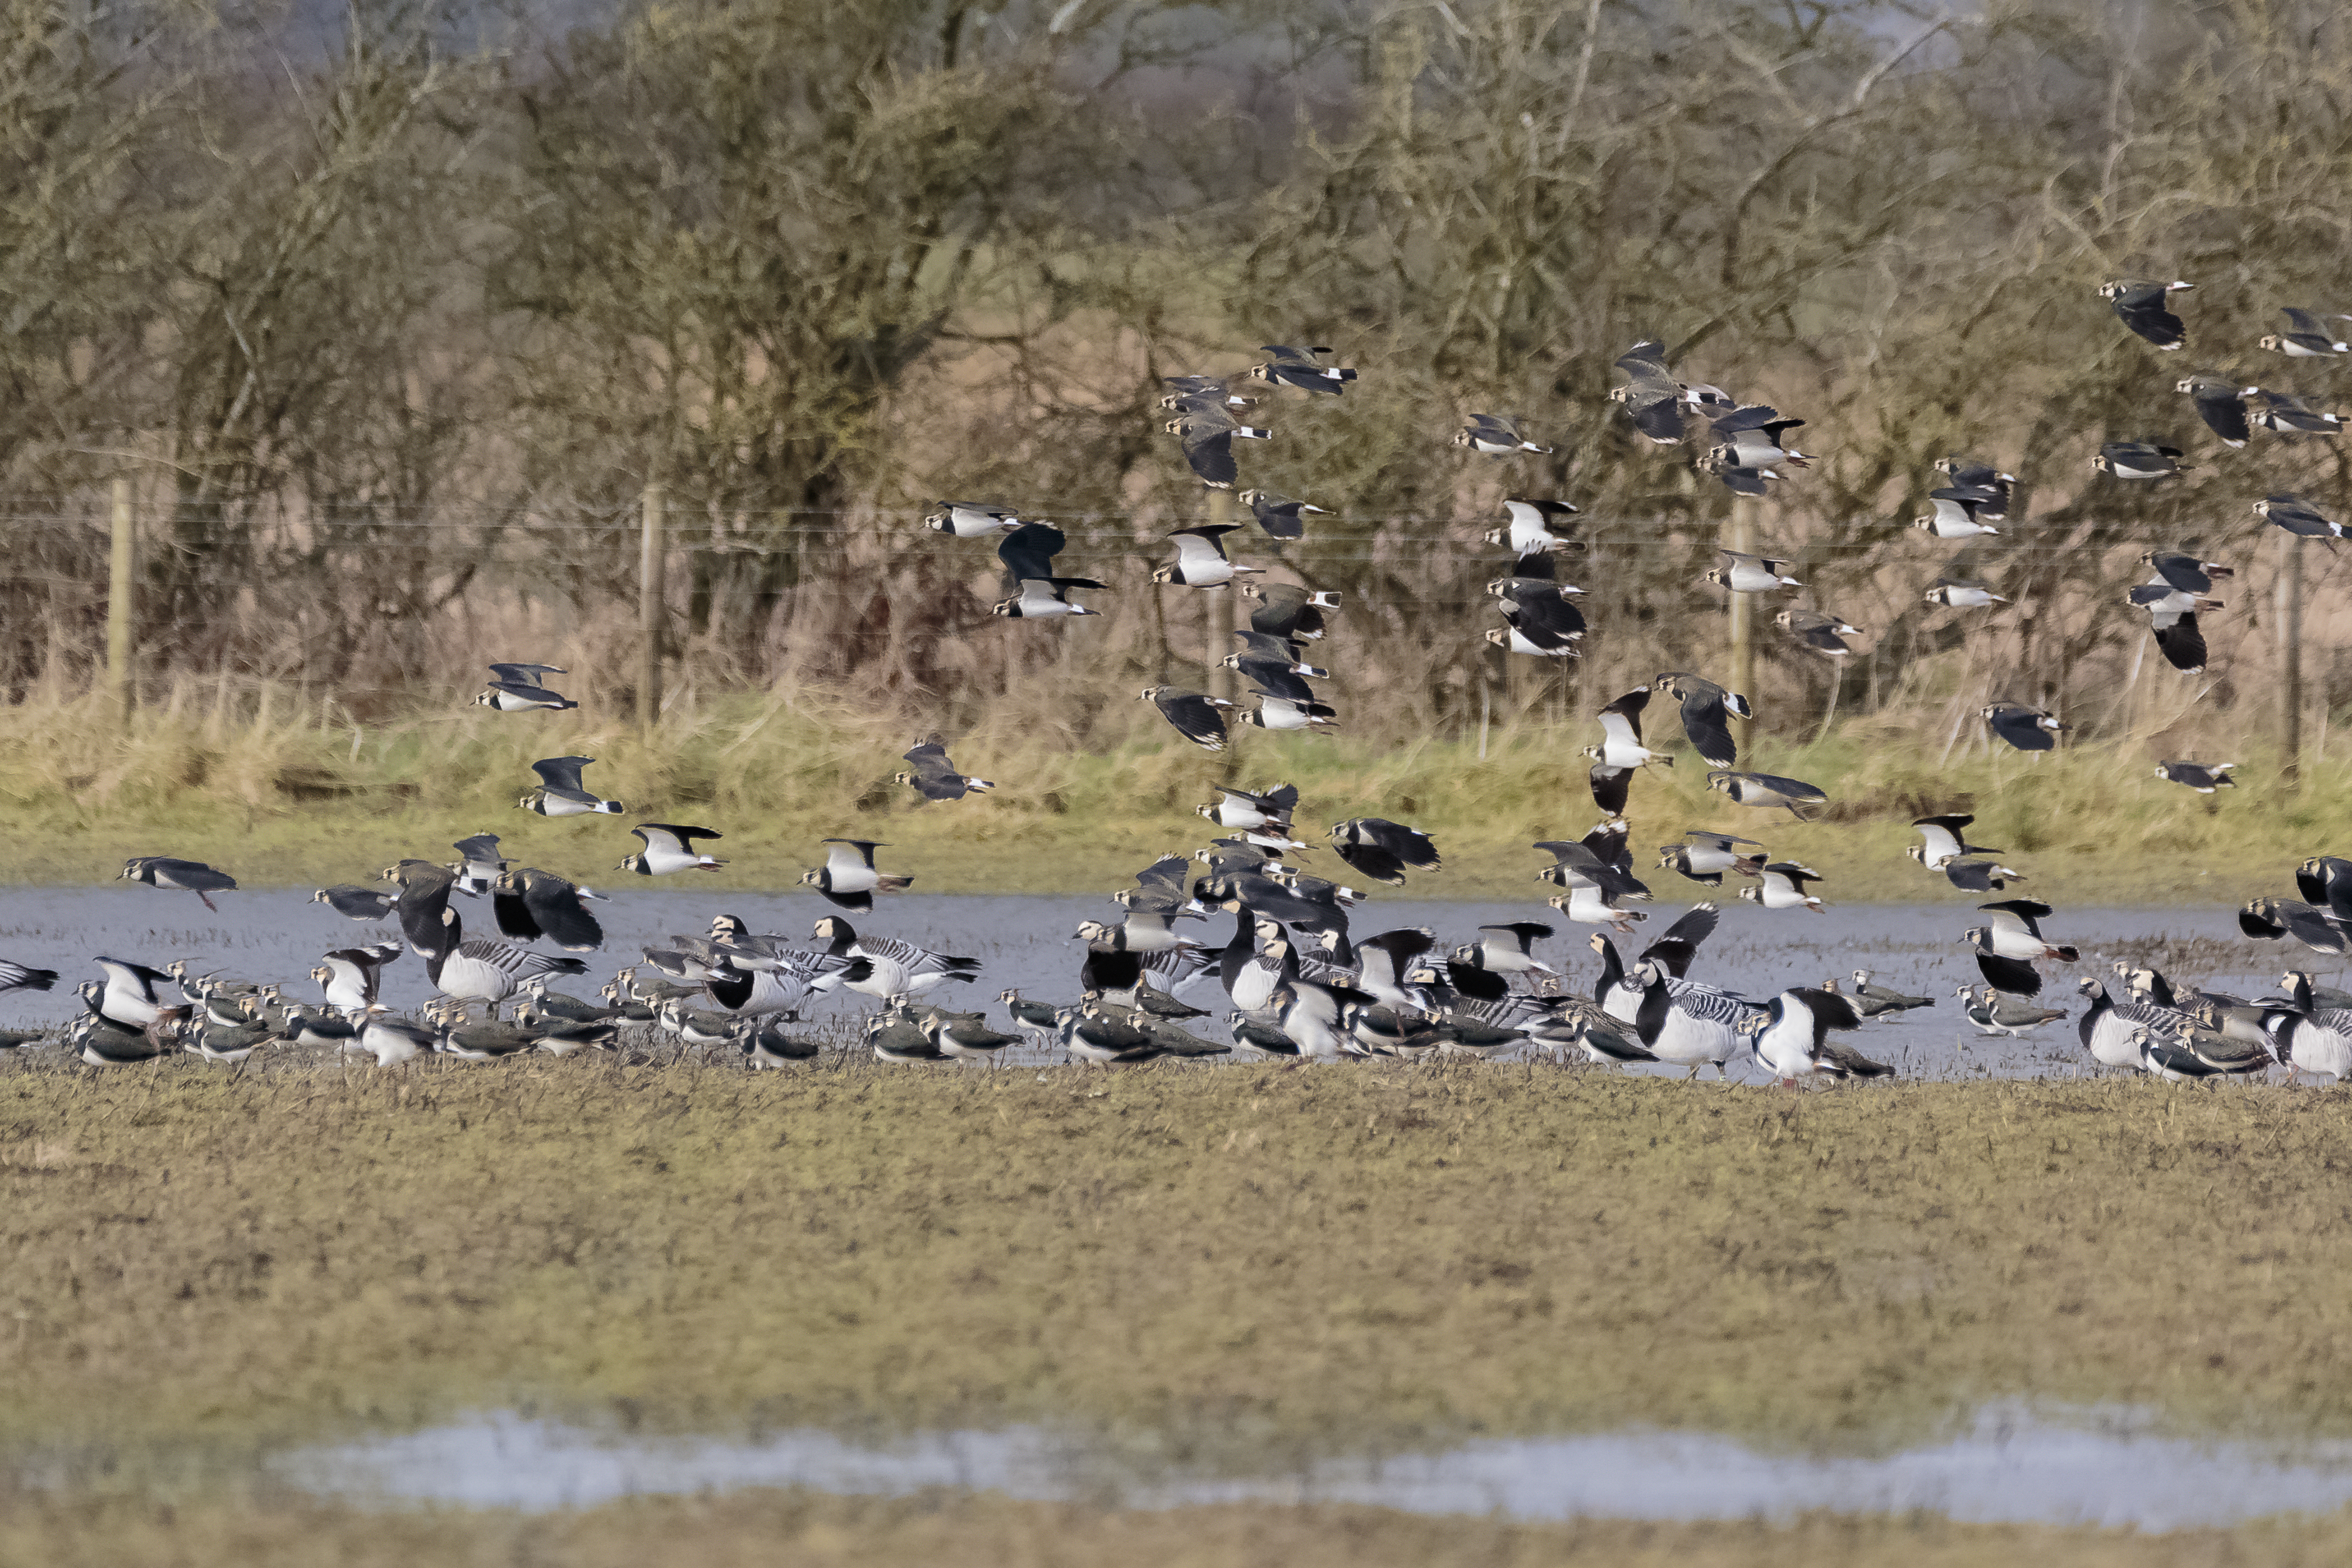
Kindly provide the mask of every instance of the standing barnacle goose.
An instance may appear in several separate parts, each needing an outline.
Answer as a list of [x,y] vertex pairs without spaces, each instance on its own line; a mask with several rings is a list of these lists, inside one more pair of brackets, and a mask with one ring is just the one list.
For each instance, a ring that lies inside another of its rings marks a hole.
[[2211,795],[2218,788],[2235,788],[2235,780],[2229,775],[2240,765],[2233,763],[2202,764],[2186,761],[2159,762],[2154,776],[2189,788],[2200,794]]
[[2252,504],[2252,510],[2273,524],[2296,536],[2339,538],[2345,536],[2342,523],[2326,517],[2296,493],[2282,492],[2272,494]]
[[1935,510],[1914,519],[1914,528],[1930,532],[1940,541],[1964,540],[1983,535],[1996,535],[2000,531],[1987,520],[1983,509],[1990,500],[1993,491],[1955,486],[1932,490],[1928,498]]
[[1358,817],[1333,825],[1328,832],[1335,850],[1345,863],[1368,879],[1396,886],[1404,885],[1406,868],[1433,870],[1442,869],[1442,858],[1431,837],[1419,830],[1377,817]]
[[2054,736],[2071,728],[2042,709],[2007,701],[1998,701],[1980,710],[1980,715],[1992,733],[2016,750],[2031,752],[2049,751],[2054,747]]
[[2126,279],[2107,281],[2099,286],[2098,294],[2109,301],[2116,317],[2132,331],[2163,351],[2176,351],[2185,344],[2185,324],[2166,307],[2168,293],[2189,289],[2196,286],[2188,282]]
[[546,675],[569,673],[562,668],[526,663],[495,663],[488,665],[493,676],[486,689],[473,700],[473,705],[488,707],[501,712],[572,710],[579,704],[545,688],[541,678]]
[[58,978],[58,972],[0,960],[0,994],[22,990],[50,991]]
[[1963,999],[1962,1015],[1983,1034],[2019,1037],[2047,1023],[2064,1020],[2066,1015],[2063,1009],[2049,1009],[2028,1004],[2012,1002],[2001,992],[1989,985],[1979,994],[1962,984],[1955,993]]
[[322,985],[326,1005],[340,1011],[353,1014],[363,1013],[379,1000],[381,968],[399,956],[400,948],[396,945],[338,950],[324,954],[320,964],[311,969],[310,977]]
[[1254,489],[1241,491],[1237,499],[1249,509],[1261,529],[1268,537],[1279,540],[1297,539],[1304,536],[1303,514],[1328,515],[1328,510],[1268,490]]
[[852,964],[840,984],[877,998],[918,994],[948,981],[968,982],[976,978],[982,967],[980,960],[938,953],[896,938],[861,938],[846,921],[837,916],[825,916],[814,923],[814,936],[826,943],[825,955],[845,962],[866,959],[872,967],[863,978],[847,978],[856,967]]
[[1934,461],[1933,469],[1949,478],[1953,489],[1981,493],[1984,499],[1972,501],[1972,515],[1982,521],[2005,521],[2012,498],[2015,476],[1980,460],[1953,453]]
[[1729,768],[1737,762],[1736,747],[1729,728],[1729,717],[1754,718],[1754,710],[1747,697],[1689,672],[1668,671],[1657,675],[1650,684],[1655,691],[1673,697],[1680,703],[1680,718],[1686,738],[1703,759],[1715,768]]
[[1163,425],[1165,431],[1179,437],[1189,467],[1208,489],[1231,489],[1238,479],[1238,468],[1231,447],[1234,439],[1272,439],[1272,430],[1241,425],[1221,408],[1193,408]]
[[588,952],[602,947],[604,938],[601,923],[585,908],[586,900],[604,900],[604,896],[541,869],[524,868],[501,873],[493,885],[495,917],[501,935],[525,942],[546,938],[570,952]]
[[1139,700],[1151,701],[1179,733],[1194,744],[1212,752],[1223,751],[1229,735],[1223,711],[1237,707],[1234,702],[1188,689],[1162,685],[1143,689]]
[[955,768],[938,735],[933,735],[918,742],[902,757],[914,766],[912,771],[896,773],[894,782],[915,788],[927,801],[947,801],[960,799],[969,793],[987,793],[997,787],[991,780],[962,774]]
[[490,892],[499,878],[506,871],[509,863],[499,855],[499,836],[481,833],[453,844],[461,858],[450,867],[455,890],[474,896],[480,896]]
[[444,995],[461,1002],[478,1001],[488,1005],[494,1019],[497,1006],[531,977],[585,973],[587,966],[578,959],[533,952],[489,939],[465,939],[458,911],[445,906],[442,912],[447,944],[440,952],[425,953],[428,979]]
[[902,892],[912,885],[913,877],[880,874],[874,865],[875,850],[890,846],[880,842],[829,837],[823,841],[828,847],[825,866],[803,873],[800,884],[815,888],[825,899],[840,907],[863,911],[873,910],[873,894]]
[[723,835],[706,827],[647,822],[632,828],[632,835],[639,838],[645,849],[626,857],[617,868],[646,876],[665,875],[687,869],[719,870],[728,862],[694,849],[694,840],[707,838],[717,842]]
[[1673,766],[1673,757],[1645,747],[1641,741],[1641,715],[1651,695],[1649,687],[1637,687],[1609,702],[1597,714],[1605,735],[1602,745],[1584,748],[1583,754],[1612,769],[1632,769],[1643,767],[1654,762],[1664,767]]
[[[2082,976],[2076,985],[2089,1005],[2077,1022],[2078,1038],[2100,1066],[2140,1069],[2145,1066],[2136,1036],[2138,1030],[2153,1022],[2154,1009],[2145,1004],[2129,1000],[2118,1005],[2104,984],[2094,976]],[[1999,994],[1987,989],[1988,1003]]]
[[1839,1079],[1892,1076],[1894,1068],[1865,1058],[1850,1047],[1828,1039],[1829,1031],[1857,1029],[1863,1021],[1848,997],[1812,987],[1792,987],[1780,993],[1766,1006],[1765,1025],[1757,1033],[1753,1048],[1759,1061],[1778,1079],[1793,1087],[1803,1076],[1815,1075]]
[[2242,448],[2252,435],[2244,399],[2256,395],[2262,389],[2258,386],[2242,386],[2235,381],[2201,373],[2183,379],[2177,384],[2177,392],[2191,395],[2196,410],[2206,425],[2231,448]]
[[568,756],[540,760],[530,764],[542,783],[519,799],[519,807],[551,818],[595,814],[618,816],[625,809],[622,801],[603,799],[582,784],[581,770],[596,760],[589,757]]
[[129,879],[163,889],[196,891],[206,909],[217,913],[218,908],[208,896],[212,892],[237,889],[234,878],[205,864],[165,857],[140,857],[129,860],[116,879]]
[[394,914],[398,896],[357,885],[340,885],[316,890],[310,901],[330,906],[338,913],[357,921],[381,921]]
[[2265,351],[2280,353],[2291,357],[2326,357],[2352,351],[2352,344],[2337,341],[2324,324],[2329,321],[2352,319],[2344,315],[2322,313],[2297,308],[2281,308],[2281,312],[2287,318],[2288,329],[2284,333],[2266,334],[2259,339],[2258,346]]
[[1805,808],[1824,804],[1828,796],[1820,787],[1779,775],[1718,770],[1708,773],[1708,788],[1723,792],[1738,804],[1765,808],[1786,807],[1797,821],[1811,821]]
[[1268,361],[1251,366],[1247,374],[1251,378],[1276,386],[1287,385],[1313,392],[1339,395],[1346,384],[1358,380],[1358,372],[1351,368],[1324,366],[1317,356],[1335,352],[1328,346],[1261,345],[1260,351],[1269,356]]
[[1486,414],[1473,414],[1467,416],[1465,426],[1452,436],[1451,445],[1488,456],[1504,457],[1522,453],[1549,454],[1552,448],[1527,441],[1515,418]]
[[1564,549],[1575,542],[1573,532],[1559,533],[1552,531],[1556,521],[1577,515],[1579,509],[1572,504],[1559,500],[1511,497],[1504,500],[1507,521],[1504,527],[1487,532],[1483,538],[1489,544],[1507,544],[1520,557]]
[[1733,871],[1744,877],[1758,876],[1763,869],[1768,858],[1765,854],[1742,855],[1737,847],[1743,846],[1760,851],[1766,847],[1756,841],[1717,832],[1685,829],[1685,843],[1661,846],[1658,869],[1672,868],[1688,879],[1711,887],[1720,887],[1725,871]]
[[2263,1015],[2263,1027],[2277,1060],[2288,1068],[2290,1083],[2300,1073],[2325,1075],[2340,1080],[2352,1076],[2352,1011],[2317,1005],[2308,973],[2290,970],[2284,978],[2291,990],[2291,1005],[2271,1009]]
[[1825,912],[1822,900],[1807,892],[1807,884],[1822,880],[1820,874],[1792,860],[1768,864],[1761,872],[1759,886],[1739,889],[1738,895],[1743,900],[1754,902],[1768,910],[1803,907],[1814,912]]
[[1223,536],[1237,530],[1237,524],[1204,524],[1171,531],[1166,537],[1177,542],[1178,557],[1175,563],[1154,569],[1151,578],[1155,583],[1214,589],[1227,585],[1239,574],[1261,573],[1264,568],[1234,563],[1226,553]]
[[1854,651],[1843,639],[1847,636],[1863,635],[1863,628],[1848,624],[1842,616],[1808,610],[1790,609],[1776,615],[1774,623],[1791,637],[1799,646],[1834,660],[1845,659]]
[[1609,398],[1622,406],[1637,430],[1654,445],[1674,445],[1682,442],[1685,431],[1685,392],[1665,365],[1665,345],[1659,340],[1646,339],[1635,343],[1613,363],[1630,378],[1626,384],[1612,388]]
[[1020,519],[1013,510],[962,501],[943,501],[924,519],[926,525],[935,531],[945,532],[958,538],[975,538],[1020,527]]
[[1803,585],[1801,581],[1786,574],[1786,571],[1794,562],[1726,550],[1717,551],[1725,564],[1710,568],[1702,574],[1703,580],[1738,594],[1769,593]]
[[2090,461],[2094,469],[2125,480],[2157,480],[2175,477],[2191,470],[2191,467],[2178,460],[2184,455],[2180,447],[2151,442],[2107,442]]
[[1657,1060],[1688,1066],[1693,1079],[1706,1065],[1716,1065],[1719,1078],[1728,1079],[1728,1062],[1751,1048],[1748,1029],[1758,1014],[1755,1004],[1721,989],[1673,976],[1664,963],[1645,958],[1613,985],[1604,974],[1601,1005],[1608,1016],[1633,1025],[1638,1040]]

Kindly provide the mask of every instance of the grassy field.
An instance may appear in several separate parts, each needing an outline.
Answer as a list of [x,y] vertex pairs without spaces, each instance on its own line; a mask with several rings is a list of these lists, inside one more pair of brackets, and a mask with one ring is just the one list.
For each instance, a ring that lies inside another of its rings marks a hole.
[[0,1294],[13,1363],[0,1439],[163,1452],[191,1442],[257,1447],[510,1405],[670,1431],[836,1422],[887,1428],[1041,1421],[1160,1435],[1211,1461],[1632,1425],[1721,1431],[1764,1444],[1864,1450],[1925,1438],[1986,1399],[2151,1405],[2185,1431],[2352,1434],[2347,1097],[2270,1088],[2176,1089],[2156,1082],[1905,1084],[1804,1096],[1522,1067],[1028,1073],[845,1067],[786,1075],[574,1063],[232,1077],[196,1065],[91,1076],[17,1063],[0,1074]]
[[806,1564],[813,1568],[1095,1568],[1107,1563],[1152,1563],[1157,1568],[1549,1568],[1560,1564],[1631,1568],[1835,1568],[1880,1563],[1913,1568],[2005,1568],[2022,1563],[2084,1568],[2206,1568],[2253,1564],[2334,1568],[2352,1553],[2352,1523],[2337,1518],[2143,1538],[2127,1532],[1958,1525],[1933,1519],[1871,1520],[1813,1517],[1792,1523],[1517,1525],[1475,1518],[1419,1519],[1366,1508],[1235,1507],[1139,1513],[947,1495],[876,1501],[778,1491],[683,1500],[641,1500],[553,1517],[440,1510],[370,1513],[282,1500],[70,1500],[0,1491],[0,1563],[130,1568],[207,1564],[490,1568],[555,1561],[579,1568]]
[[[745,694],[673,712],[649,742],[627,727],[568,714],[501,716],[460,707],[374,726],[268,689],[208,708],[189,693],[140,712],[126,733],[96,701],[0,709],[0,801],[19,830],[11,875],[36,883],[103,880],[134,852],[209,859],[258,887],[364,879],[399,855],[443,856],[456,837],[494,830],[520,858],[597,885],[612,880],[636,820],[692,821],[720,829],[731,867],[710,886],[790,887],[832,835],[885,839],[884,868],[915,874],[921,891],[1081,891],[1114,886],[1158,853],[1195,848],[1213,835],[1192,807],[1213,799],[1215,783],[1300,784],[1302,837],[1353,815],[1382,815],[1432,831],[1447,858],[1444,872],[1412,880],[1424,897],[1536,897],[1534,841],[1582,832],[1599,818],[1585,784],[1587,723],[1496,730],[1482,761],[1472,740],[1384,748],[1342,736],[1303,738],[1242,730],[1233,752],[1213,755],[1184,744],[1139,703],[1125,738],[1087,752],[1034,714],[1005,712],[956,740],[956,763],[1001,784],[992,795],[929,805],[890,780],[908,736],[815,698]],[[1948,758],[1940,739],[1859,722],[1812,746],[1762,742],[1751,765],[1822,785],[1832,802],[1818,823],[1738,806],[1706,790],[1704,763],[1685,749],[1675,769],[1637,781],[1631,814],[1643,866],[1686,826],[1738,831],[1825,873],[1830,901],[1906,901],[1949,897],[1948,884],[1902,857],[1915,815],[1974,809],[1980,836],[2031,878],[2026,889],[2060,903],[2226,902],[2284,888],[2296,860],[2352,845],[2352,778],[2310,764],[2301,791],[2284,791],[2263,756],[2245,757],[2247,786],[2207,799],[2156,779],[2140,750],[2100,747],[2035,758],[1962,746]],[[627,816],[548,821],[517,809],[534,758],[568,753],[598,757],[589,782],[628,804]],[[1652,879],[1662,900],[1697,890],[1664,872]],[[1328,853],[1318,868],[1345,876]]]

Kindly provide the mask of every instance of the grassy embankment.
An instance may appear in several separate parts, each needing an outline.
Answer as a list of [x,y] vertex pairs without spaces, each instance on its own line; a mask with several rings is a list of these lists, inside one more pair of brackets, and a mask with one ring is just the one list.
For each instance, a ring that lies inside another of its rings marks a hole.
[[[214,861],[254,886],[364,879],[398,854],[441,855],[456,837],[495,830],[517,857],[586,881],[607,881],[639,819],[692,820],[721,829],[732,864],[721,886],[790,887],[828,835],[887,839],[885,867],[916,873],[919,891],[1087,891],[1116,885],[1156,853],[1199,847],[1212,832],[1192,811],[1219,782],[1300,784],[1303,837],[1350,815],[1383,815],[1432,831],[1448,859],[1443,874],[1412,879],[1416,896],[1536,898],[1534,840],[1580,833],[1596,820],[1578,752],[1587,727],[1498,729],[1483,761],[1471,742],[1384,747],[1344,736],[1300,738],[1241,730],[1233,752],[1216,756],[1182,744],[1142,705],[1105,750],[1081,750],[1050,727],[1008,711],[956,740],[957,763],[1001,784],[995,795],[931,806],[888,780],[908,739],[901,728],[814,698],[751,694],[691,704],[646,744],[627,725],[567,714],[500,716],[461,708],[356,728],[335,709],[263,700],[226,713],[192,698],[142,710],[126,734],[96,701],[0,710],[0,796],[19,847],[11,874],[30,882],[104,880],[132,853],[169,853]],[[1743,832],[1824,872],[1832,901],[1938,900],[1950,889],[1902,857],[1910,818],[1927,810],[1975,809],[1980,836],[2032,877],[2028,890],[2060,902],[2231,901],[2282,888],[2295,860],[2352,844],[2352,784],[2340,771],[2309,765],[2300,793],[2280,791],[2261,757],[2248,757],[2247,787],[2207,800],[2156,779],[2138,749],[2101,747],[2040,758],[1963,748],[1946,762],[1940,743],[1912,732],[1858,723],[1811,747],[1762,742],[1752,765],[1822,784],[1833,801],[1819,823],[1737,806],[1706,790],[1704,763],[1684,748],[1676,769],[1636,781],[1632,815],[1643,864],[1686,825]],[[629,805],[627,816],[546,821],[516,808],[534,758],[569,752],[599,757],[589,781]],[[1696,890],[1668,876],[1655,884],[1664,900]]]

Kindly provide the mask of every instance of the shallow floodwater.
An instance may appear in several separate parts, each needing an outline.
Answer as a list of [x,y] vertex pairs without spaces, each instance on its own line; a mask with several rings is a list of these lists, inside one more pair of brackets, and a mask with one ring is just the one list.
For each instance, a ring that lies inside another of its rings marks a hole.
[[[1726,902],[1719,930],[1702,950],[1693,977],[1759,996],[1869,968],[1877,983],[1936,998],[1936,1006],[1870,1024],[1847,1039],[1910,1077],[2065,1077],[2095,1072],[2070,1018],[2020,1039],[1982,1037],[1961,1018],[1954,987],[1982,983],[1959,933],[1980,919],[1970,899],[1944,905],[1842,905],[1820,914]],[[196,971],[284,984],[289,998],[318,999],[308,973],[324,952],[398,934],[396,925],[350,921],[296,889],[221,894],[216,916],[192,896],[124,884],[98,888],[15,888],[0,890],[0,957],[58,970],[58,990],[0,996],[0,1027],[72,1017],[80,1006],[70,987],[100,973],[89,961],[100,952],[158,966],[185,957]],[[941,987],[926,999],[987,1010],[998,1027],[1007,1024],[996,994],[1010,985],[1040,1001],[1075,1001],[1081,947],[1071,938],[1079,921],[1121,914],[1104,896],[900,895],[851,921],[860,930],[983,961],[980,984]],[[2252,996],[2274,990],[2285,967],[2309,968],[2325,982],[2343,984],[2339,967],[2294,943],[2256,942],[2240,934],[2231,907],[2065,909],[2042,923],[2050,939],[2081,948],[2080,966],[2046,964],[2042,1004],[2080,1014],[2075,975],[2105,973],[2115,958],[2156,963],[2173,977]],[[713,914],[735,913],[758,930],[806,941],[815,920],[835,910],[812,893],[736,894],[707,884],[653,888],[623,877],[597,910],[608,937],[604,955],[587,954],[592,972],[558,987],[585,996],[643,947],[674,934],[705,934]],[[1400,926],[1429,926],[1446,946],[1474,941],[1478,924],[1538,919],[1558,932],[1536,952],[1588,992],[1600,965],[1586,945],[1591,928],[1570,925],[1539,902],[1422,901],[1383,892],[1351,912],[1358,939]],[[406,1008],[432,994],[421,962],[407,954],[383,972],[386,1003]],[[873,1004],[847,992],[812,1012],[811,1025],[849,1026]],[[1688,905],[1658,903],[1634,937],[1614,939],[1627,959]],[[488,900],[457,899],[471,934],[495,931]],[[1213,947],[1231,936],[1230,916],[1182,925]],[[1222,995],[1211,996],[1218,1016],[1192,1023],[1196,1032],[1222,1041]],[[1035,1064],[1050,1058],[1033,1051],[1009,1059]]]
[[1016,1498],[1153,1509],[1242,1501],[1363,1503],[1429,1514],[1494,1515],[1536,1521],[1584,1517],[1675,1521],[1783,1518],[1816,1509],[1854,1513],[1937,1512],[1958,1521],[2127,1526],[2147,1531],[2223,1525],[2272,1514],[2331,1510],[2352,1501],[2352,1444],[2303,1444],[2288,1451],[2158,1436],[2126,1415],[2038,1416],[2019,1408],[1989,1407],[1950,1440],[1876,1458],[1769,1455],[1721,1436],[1643,1432],[1483,1442],[1436,1454],[1321,1460],[1292,1472],[1236,1477],[1185,1472],[1034,1427],[935,1433],[888,1444],[860,1444],[818,1429],[792,1430],[753,1441],[622,1436],[502,1412],[398,1436],[292,1451],[268,1463],[271,1478],[299,1489],[364,1503],[439,1503],[540,1510],[592,1505],[627,1496],[790,1485],[849,1495],[896,1495],[932,1487],[996,1491]]

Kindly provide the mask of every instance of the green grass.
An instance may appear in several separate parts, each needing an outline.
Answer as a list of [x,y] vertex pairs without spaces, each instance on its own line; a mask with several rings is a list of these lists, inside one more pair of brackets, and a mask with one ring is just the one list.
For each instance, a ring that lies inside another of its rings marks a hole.
[[[1084,891],[1115,884],[1156,853],[1200,847],[1213,832],[1192,811],[1219,783],[1300,784],[1303,837],[1351,815],[1386,816],[1432,831],[1447,858],[1443,873],[1412,879],[1424,897],[1535,897],[1533,841],[1581,832],[1598,819],[1585,783],[1585,725],[1498,728],[1481,760],[1474,740],[1386,746],[1358,739],[1239,733],[1234,752],[1214,756],[1181,742],[1132,695],[1086,715],[1084,744],[1047,694],[991,710],[953,744],[958,764],[1001,784],[993,795],[929,805],[889,780],[910,737],[898,727],[811,695],[743,693],[684,705],[647,741],[627,725],[568,715],[498,715],[457,705],[359,727],[339,708],[269,688],[206,696],[184,687],[123,727],[95,700],[0,710],[0,805],[20,829],[16,877],[47,883],[104,879],[131,853],[171,853],[221,864],[250,885],[312,885],[368,876],[399,854],[440,856],[457,837],[495,830],[519,857],[587,881],[608,879],[639,819],[694,820],[724,832],[728,886],[789,886],[831,835],[886,839],[885,868],[915,873],[919,891]],[[2061,902],[2231,901],[2282,887],[2294,862],[2352,842],[2352,778],[2314,762],[2299,792],[2279,785],[2274,760],[2247,756],[2246,786],[2209,800],[2158,780],[2140,752],[2104,746],[2038,757],[1965,749],[1947,760],[1937,739],[1865,721],[1808,747],[1763,739],[1751,765],[1822,785],[1832,803],[1819,823],[1737,806],[1705,789],[1705,763],[1685,750],[1675,768],[1637,780],[1631,814],[1643,866],[1685,826],[1738,831],[1824,872],[1830,901],[1905,901],[1947,896],[1946,883],[1902,857],[1911,817],[1930,810],[1975,809],[1980,836],[2031,878],[2025,890]],[[545,821],[516,808],[535,758],[570,752],[598,757],[589,781],[628,804],[629,816]],[[1664,872],[1651,879],[1663,900],[1696,890]]]
[[123,1453],[250,1448],[510,1405],[678,1431],[841,1422],[864,1429],[1040,1421],[1161,1437],[1211,1461],[1632,1425],[1726,1432],[1764,1445],[1865,1451],[1931,1438],[1985,1400],[2149,1405],[2179,1430],[2352,1436],[2348,1097],[2282,1088],[2174,1089],[2157,1082],[1907,1084],[1801,1095],[1517,1066],[1034,1072],[839,1068],[782,1075],[587,1063],[230,1075],[193,1063],[95,1076],[21,1063],[0,1072],[0,1309],[12,1362],[0,1440]]

